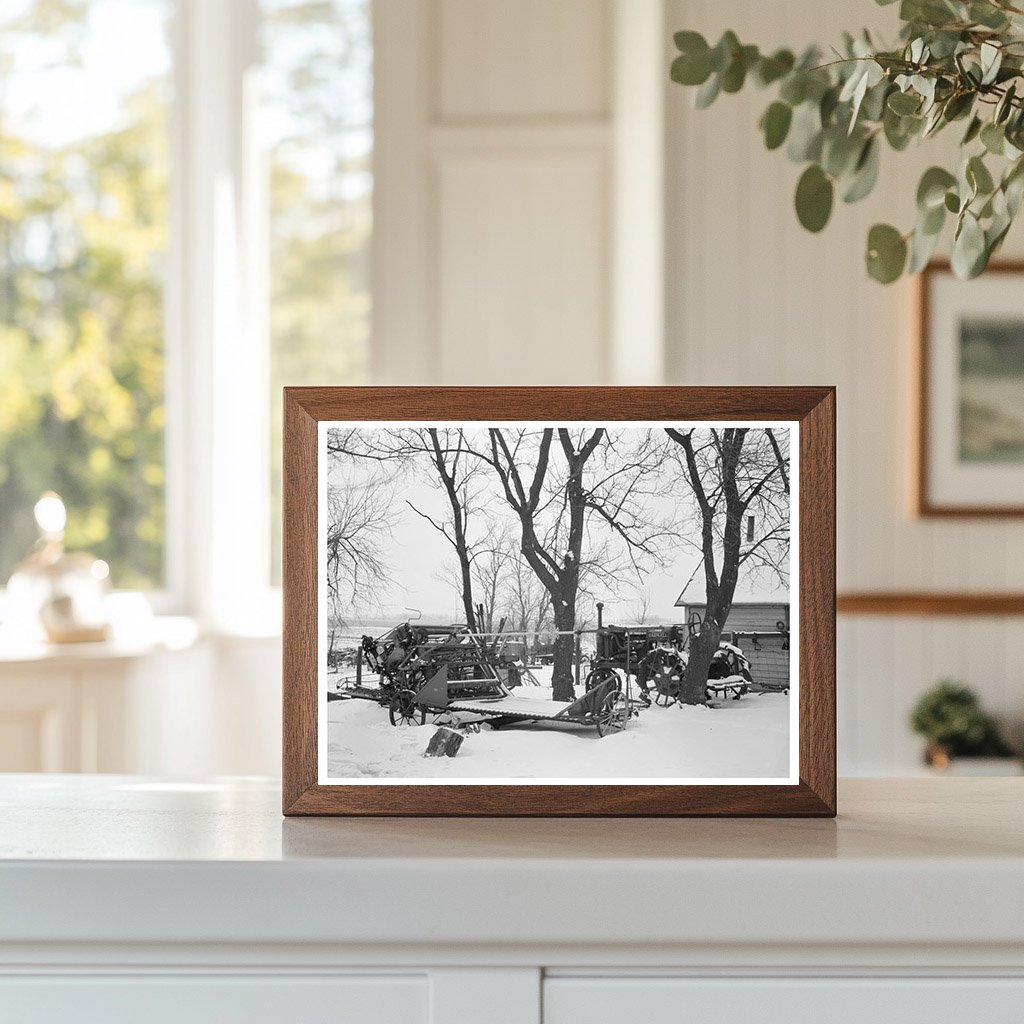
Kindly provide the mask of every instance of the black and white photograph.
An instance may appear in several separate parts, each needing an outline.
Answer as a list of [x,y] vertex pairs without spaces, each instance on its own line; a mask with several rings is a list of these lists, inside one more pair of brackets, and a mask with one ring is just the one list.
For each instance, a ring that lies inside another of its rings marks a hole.
[[796,783],[798,614],[796,584],[797,425],[793,423],[703,423],[321,423],[319,429],[319,781],[323,783],[734,783]]

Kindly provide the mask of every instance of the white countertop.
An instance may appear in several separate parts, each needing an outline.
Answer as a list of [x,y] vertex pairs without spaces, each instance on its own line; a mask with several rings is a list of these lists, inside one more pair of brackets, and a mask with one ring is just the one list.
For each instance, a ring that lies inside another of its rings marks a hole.
[[838,820],[282,819],[278,785],[253,779],[185,783],[112,776],[0,776],[0,942],[251,942],[476,946],[517,944],[914,943],[1022,946],[1024,936],[1024,779],[848,780],[840,783]]

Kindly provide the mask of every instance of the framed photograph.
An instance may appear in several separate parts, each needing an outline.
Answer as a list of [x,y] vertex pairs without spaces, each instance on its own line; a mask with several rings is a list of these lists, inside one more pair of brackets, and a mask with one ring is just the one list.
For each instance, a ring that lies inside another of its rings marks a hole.
[[916,506],[920,516],[1024,516],[1024,306],[1020,300],[1024,285],[1024,263],[993,263],[980,278],[960,282],[945,263],[934,263],[921,274],[919,300],[919,384]]
[[668,816],[693,815],[835,815],[835,392],[828,388],[430,388],[287,388],[284,405],[284,813],[289,815]]

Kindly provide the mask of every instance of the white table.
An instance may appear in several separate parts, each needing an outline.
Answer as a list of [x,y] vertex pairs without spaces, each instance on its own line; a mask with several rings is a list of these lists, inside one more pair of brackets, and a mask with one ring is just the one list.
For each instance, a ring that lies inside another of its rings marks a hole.
[[130,776],[0,776],[0,1019],[29,1024],[46,1021],[232,1022],[492,1022],[496,1024],[723,1021],[912,1022],[977,1021],[1020,1024],[1024,1010],[1024,782],[1012,779],[851,780],[841,784],[839,820],[283,820],[276,785],[242,779],[179,784]]

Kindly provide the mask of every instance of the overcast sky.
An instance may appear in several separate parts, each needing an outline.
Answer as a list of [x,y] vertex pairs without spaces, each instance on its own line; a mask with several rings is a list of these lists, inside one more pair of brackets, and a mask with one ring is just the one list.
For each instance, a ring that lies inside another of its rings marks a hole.
[[[351,609],[353,615],[400,619],[421,612],[425,621],[465,621],[460,596],[449,581],[457,564],[453,547],[433,526],[409,507],[410,502],[437,522],[447,522],[451,513],[444,491],[421,476],[404,469],[399,472],[373,461],[343,456],[328,457],[328,487],[384,486],[395,495],[392,505],[395,520],[386,556],[390,566],[389,579],[375,588],[376,608]],[[699,562],[699,522],[684,514],[679,541],[666,545],[666,565],[653,568],[630,586],[619,587],[613,592],[597,588],[595,596],[606,604],[605,621],[616,623],[635,622],[644,594],[648,602],[647,621],[681,621],[681,611],[673,606]],[[667,475],[679,472],[676,462],[666,464],[666,484],[660,495],[650,499],[650,509],[659,518],[679,511],[678,490]],[[494,500],[488,520],[506,522],[517,534],[518,519],[503,500]],[[757,590],[777,590],[777,583],[758,579]],[[703,594],[703,575],[700,571],[695,579],[697,592]],[[626,434],[631,428],[613,427],[616,432]],[[380,483],[382,476],[390,476],[390,482]]]

